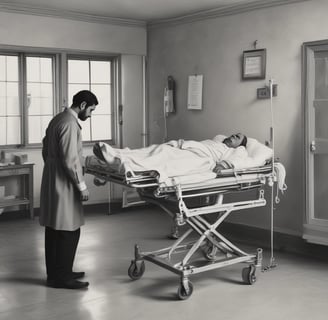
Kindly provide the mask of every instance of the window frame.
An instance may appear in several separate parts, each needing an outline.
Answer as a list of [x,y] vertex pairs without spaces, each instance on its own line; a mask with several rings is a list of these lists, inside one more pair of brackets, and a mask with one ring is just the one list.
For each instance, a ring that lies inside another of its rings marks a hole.
[[23,111],[24,113],[22,102],[22,77],[23,77],[22,73],[21,52],[19,52],[12,50],[0,50],[0,55],[12,56],[16,56],[18,59],[18,96],[20,115],[21,119],[20,121],[21,129],[20,136],[21,144],[10,144],[0,145],[0,149],[18,148],[24,145],[23,142],[23,132],[25,124],[24,123],[24,118]]
[[112,138],[105,140],[95,140],[83,141],[83,146],[88,146],[92,145],[97,142],[103,141],[109,144],[115,144],[116,138],[116,130],[115,126],[116,112],[115,113],[116,108],[115,101],[116,101],[115,94],[115,88],[114,84],[115,80],[115,71],[116,57],[108,55],[100,54],[90,54],[72,53],[68,53],[66,57],[66,84],[64,100],[68,102],[66,107],[70,107],[70,103],[72,103],[68,101],[68,87],[69,83],[68,78],[68,60],[79,60],[98,61],[107,61],[111,62],[111,93],[111,127],[112,135],[111,133]]
[[23,76],[24,76],[22,84],[22,92],[23,90],[22,99],[23,100],[22,105],[23,124],[24,132],[22,129],[22,146],[26,148],[30,147],[31,148],[38,147],[42,145],[42,140],[38,143],[28,143],[29,137],[28,111],[27,102],[27,62],[26,58],[31,57],[41,57],[52,58],[52,65],[53,97],[53,117],[59,112],[58,107],[59,96],[58,85],[59,71],[57,67],[58,59],[58,54],[40,53],[36,53],[31,52],[22,54],[23,58],[22,60],[23,68]]
[[[118,139],[117,109],[120,102],[120,96],[119,91],[121,78],[120,75],[120,55],[102,52],[84,51],[67,49],[63,50],[44,48],[25,47],[15,46],[6,46],[0,45],[0,54],[18,56],[19,84],[19,106],[21,114],[21,144],[10,144],[0,145],[0,149],[38,149],[42,147],[42,140],[38,143],[28,143],[28,121],[27,98],[26,60],[26,57],[52,57],[53,73],[53,116],[59,113],[65,108],[70,107],[71,103],[68,100],[68,59],[83,59],[99,61],[111,61],[111,124],[112,138],[109,140],[101,140],[114,145]],[[100,140],[83,141],[83,146],[92,145]]]

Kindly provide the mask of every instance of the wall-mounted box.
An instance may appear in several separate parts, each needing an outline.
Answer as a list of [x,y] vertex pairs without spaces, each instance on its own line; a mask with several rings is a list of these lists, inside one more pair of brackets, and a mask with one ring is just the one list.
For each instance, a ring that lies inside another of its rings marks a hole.
[[[260,99],[266,99],[270,98],[270,88],[269,86],[265,86],[265,87],[257,89],[257,98]],[[272,96],[277,96],[277,84],[273,84],[272,87]]]

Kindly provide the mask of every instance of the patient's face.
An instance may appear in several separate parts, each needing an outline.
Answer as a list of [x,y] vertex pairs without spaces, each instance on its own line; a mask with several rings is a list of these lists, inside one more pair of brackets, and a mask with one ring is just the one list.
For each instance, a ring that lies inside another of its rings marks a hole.
[[229,147],[232,148],[236,148],[241,145],[242,142],[245,136],[241,133],[236,133],[238,134],[234,134],[224,139],[223,142],[225,144]]

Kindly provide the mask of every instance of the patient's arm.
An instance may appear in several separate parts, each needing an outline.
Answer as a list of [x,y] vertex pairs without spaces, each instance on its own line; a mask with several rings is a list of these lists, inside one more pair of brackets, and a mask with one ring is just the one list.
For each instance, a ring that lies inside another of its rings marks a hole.
[[213,172],[217,173],[218,174],[223,170],[228,169],[230,169],[234,168],[233,164],[230,162],[226,160],[223,160],[219,162],[218,161],[214,169],[213,168]]

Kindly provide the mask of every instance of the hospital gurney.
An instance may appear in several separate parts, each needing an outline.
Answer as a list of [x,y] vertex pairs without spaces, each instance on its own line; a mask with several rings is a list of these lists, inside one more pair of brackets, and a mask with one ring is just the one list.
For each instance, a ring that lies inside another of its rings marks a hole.
[[[183,300],[191,296],[194,288],[188,276],[195,274],[239,263],[247,263],[247,267],[242,269],[242,278],[244,282],[251,285],[256,282],[258,270],[262,267],[262,249],[258,248],[255,253],[246,253],[235,245],[220,233],[217,229],[231,212],[264,206],[266,202],[264,195],[266,185],[272,186],[277,179],[273,164],[254,168],[238,170],[228,169],[221,171],[217,177],[204,180],[200,182],[184,182],[183,177],[172,178],[172,184],[168,185],[159,182],[155,171],[134,173],[128,172],[122,174],[106,169],[91,163],[99,160],[88,157],[86,165],[86,172],[100,179],[131,187],[136,188],[142,200],[158,205],[174,219],[177,226],[188,225],[188,230],[182,235],[169,247],[151,252],[142,252],[137,244],[135,247],[134,257],[128,270],[129,278],[136,280],[141,278],[145,270],[145,261],[151,262],[180,276],[180,284],[178,290],[178,297]],[[229,201],[224,201],[227,196],[245,193],[251,195],[252,199]]]

